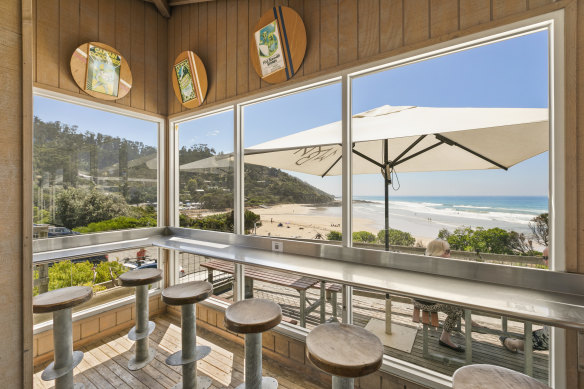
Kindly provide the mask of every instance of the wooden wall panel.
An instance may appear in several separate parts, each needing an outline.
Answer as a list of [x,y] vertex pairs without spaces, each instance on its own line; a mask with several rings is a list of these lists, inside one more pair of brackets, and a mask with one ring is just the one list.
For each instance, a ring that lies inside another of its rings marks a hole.
[[408,1],[404,1],[404,42],[406,46],[409,45],[422,42],[428,40],[430,36],[429,32],[430,28],[429,23],[429,0],[412,0]]
[[379,32],[380,28],[379,23],[379,0],[360,0],[358,4],[358,54],[359,58],[365,58],[373,56],[379,52]]
[[403,0],[380,0],[380,52],[386,52],[395,49],[403,45]]
[[33,23],[36,38],[34,67],[35,71],[34,82],[35,86],[74,95],[96,101],[78,88],[71,75],[70,68],[70,58],[77,46],[88,41],[99,41],[115,47],[129,62],[133,77],[133,89],[127,96],[115,102],[104,102],[108,104],[117,104],[126,106],[132,110],[163,115],[168,112],[167,101],[168,70],[160,71],[159,66],[166,67],[170,53],[167,49],[168,41],[168,20],[160,15],[152,4],[139,0],[43,0],[35,2],[35,13]]
[[42,14],[44,16],[38,20],[36,27],[36,54],[37,64],[41,65],[36,67],[36,79],[40,82],[49,86],[58,87],[59,73],[59,0],[48,0],[44,1],[38,0],[36,4],[36,15]]
[[358,59],[358,36],[357,3],[353,0],[340,0],[338,9],[339,29],[338,28],[339,36],[338,42],[339,52],[339,64],[344,64],[349,63]]
[[[31,354],[27,348],[32,334],[32,289],[26,290],[31,284],[25,280],[31,280],[30,265],[32,260],[22,248],[26,245],[30,246],[30,236],[27,237],[23,224],[25,217],[31,215],[31,211],[24,212],[24,208],[32,208],[26,204],[31,198],[23,188],[30,180],[32,174],[24,174],[24,168],[32,168],[30,152],[24,154],[23,142],[26,138],[30,150],[32,146],[30,137],[31,117],[29,113],[31,107],[30,90],[23,94],[23,86],[30,83],[32,68],[24,74],[22,69],[23,51],[22,7],[22,1],[11,1],[0,4],[0,23],[1,27],[0,50],[2,57],[0,64],[0,131],[2,135],[2,146],[0,150],[0,195],[2,199],[0,203],[0,213],[2,217],[0,231],[5,238],[0,240],[0,264],[2,268],[0,276],[0,326],[4,333],[0,355],[0,371],[3,387],[30,387],[32,382],[29,376],[32,370],[25,361]],[[51,35],[50,40],[58,39],[58,27],[55,29],[48,25],[43,25],[42,30],[50,31]],[[23,119],[23,100],[28,103],[26,118],[30,124],[25,125]],[[54,54],[42,53],[47,57],[58,61],[58,48]],[[33,51],[26,50],[24,54],[28,62]],[[58,18],[58,8],[55,12],[49,11],[51,18]],[[29,0],[27,9],[29,16],[33,2]],[[23,138],[23,129],[28,133]]]
[[460,0],[460,28],[465,29],[479,24],[491,22],[491,4],[490,0]]
[[248,92],[249,82],[249,51],[248,22],[249,24],[248,15],[248,10],[249,0],[239,0],[237,3],[237,48],[236,52],[237,64],[237,83],[236,81],[237,89],[237,94],[243,94]]
[[[79,0],[74,0],[70,1],[61,2],[59,24],[60,29],[59,42],[59,62],[64,63],[70,61],[72,53],[78,45],[77,43],[79,39],[78,35],[79,29]],[[70,70],[65,67],[59,66],[59,87],[75,93],[79,92],[77,85],[70,75]]]
[[236,59],[237,41],[235,37],[237,33],[237,0],[227,0],[227,32],[226,37],[227,57],[226,96],[228,98],[233,97],[237,95],[237,76],[236,72],[237,64]]
[[443,35],[457,31],[459,28],[459,5],[458,0],[430,0],[430,36],[434,37]]
[[217,29],[216,33],[217,41],[217,52],[215,78],[216,100],[220,101],[226,98],[227,58],[227,45],[226,41],[227,31],[227,22],[226,24],[227,15],[226,0],[217,0]]
[[145,41],[144,37],[145,31],[145,24],[144,20],[145,16],[145,2],[131,2],[131,10],[132,14],[131,19],[131,56],[132,60],[130,63],[132,73],[133,83],[130,95],[131,106],[138,109],[143,110],[145,106],[145,84],[146,80],[145,73]]
[[320,47],[321,67],[322,69],[326,69],[334,67],[338,64],[339,43],[338,18],[338,0],[321,0],[321,11],[320,15],[321,19],[321,27],[322,39]]
[[[217,67],[217,33],[216,35],[217,27],[217,6],[216,2],[209,2],[207,10],[208,19],[207,50],[207,60],[205,63],[205,68],[216,69]],[[214,73],[207,74],[208,82],[208,87],[207,96],[205,101],[207,105],[216,101],[216,74]]]
[[527,9],[527,0],[492,0],[492,13],[493,19],[497,19],[511,15],[519,13]]

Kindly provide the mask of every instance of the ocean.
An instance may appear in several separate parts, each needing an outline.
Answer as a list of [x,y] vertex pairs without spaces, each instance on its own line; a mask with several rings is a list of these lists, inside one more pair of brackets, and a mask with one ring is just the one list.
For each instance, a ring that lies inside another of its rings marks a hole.
[[[409,232],[413,235],[418,237],[435,238],[440,230],[445,228],[451,231],[459,227],[480,227],[489,228],[498,227],[509,230],[530,234],[529,223],[535,216],[548,212],[548,196],[398,196],[389,196],[389,221],[390,227]],[[384,228],[384,196],[355,196],[353,206],[353,218],[370,219],[372,227],[380,230]],[[320,211],[330,215],[340,216],[341,209],[335,209],[330,208]]]

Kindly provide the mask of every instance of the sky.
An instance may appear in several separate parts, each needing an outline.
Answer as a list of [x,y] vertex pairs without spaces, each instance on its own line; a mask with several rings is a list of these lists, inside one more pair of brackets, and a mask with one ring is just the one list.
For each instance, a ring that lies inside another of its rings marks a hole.
[[[548,108],[548,35],[546,30],[520,37],[360,77],[353,81],[353,115],[383,105],[406,105],[444,107],[525,107]],[[497,170],[413,173],[398,174],[400,186],[398,190],[390,189],[390,196],[403,196],[454,195],[458,196],[521,195],[548,196],[548,152],[518,164],[507,171]],[[335,84],[247,106],[244,110],[244,148],[341,119],[341,84]],[[55,120],[78,125],[81,131],[93,131],[140,141],[150,145],[156,145],[156,124],[36,96],[34,113],[44,120]],[[226,153],[233,152],[233,113],[229,111],[179,124],[179,147],[202,143]],[[383,181],[380,174],[354,175],[354,196],[384,195]],[[340,197],[341,191],[341,177],[322,177],[290,172],[294,175],[327,192]]]

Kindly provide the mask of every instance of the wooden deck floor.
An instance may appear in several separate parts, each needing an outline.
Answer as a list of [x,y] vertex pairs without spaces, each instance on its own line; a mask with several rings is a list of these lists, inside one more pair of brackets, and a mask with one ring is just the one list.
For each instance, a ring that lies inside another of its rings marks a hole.
[[[127,364],[133,353],[133,343],[126,338],[127,330],[80,348],[86,355],[74,372],[76,381],[85,384],[86,389],[100,389],[171,388],[181,380],[181,368],[166,365],[164,361],[171,354],[180,349],[180,322],[168,315],[155,318],[156,328],[151,337],[151,345],[155,345],[157,349],[156,359],[140,371],[128,371]],[[198,374],[211,377],[213,381],[211,388],[233,388],[243,382],[244,374],[244,358],[243,347],[216,335],[199,328],[197,335],[198,344],[210,346],[213,350],[209,356],[198,362]],[[323,387],[310,381],[290,369],[275,362],[264,359],[264,374],[274,377],[278,380],[280,389],[318,389]],[[54,381],[47,382],[40,380],[41,372],[48,363],[35,368],[34,381],[34,388],[54,388]]]
[[[418,329],[413,348],[411,353],[404,352],[386,346],[385,353],[389,355],[450,376],[462,365],[454,363],[448,364],[425,358],[422,351],[423,342],[421,325],[412,322],[412,303],[392,303],[392,322]],[[520,352],[516,354],[509,352],[501,346],[498,335],[486,334],[473,332],[473,363],[487,363],[501,366],[521,372],[524,372],[524,354]],[[271,299],[280,304],[285,315],[295,319],[299,319],[299,295],[292,289],[255,281],[254,286],[254,296]],[[385,319],[385,304],[384,300],[359,296],[353,296],[353,308],[354,324],[365,327],[371,318]],[[547,382],[549,374],[549,353],[545,351],[533,351],[533,365],[534,377],[543,382]],[[430,331],[429,348],[431,352],[464,359],[464,354],[457,353],[439,345],[438,339],[442,330],[440,326],[439,331]],[[488,317],[473,313],[473,320],[484,326],[496,330],[501,330],[501,321],[497,318]],[[523,323],[509,321],[508,330],[511,335],[520,336],[523,332]],[[307,328],[312,328],[319,324],[319,311],[315,310],[307,318]],[[464,345],[464,334],[456,333],[451,337],[455,343]],[[306,296],[311,298],[318,299],[319,289],[310,289]],[[338,295],[338,313],[340,321],[341,309],[341,296]],[[327,319],[331,317],[331,305],[327,303]],[[444,321],[445,315],[439,314],[440,322]],[[224,293],[223,297],[231,297],[229,293]],[[539,328],[534,324],[534,329]]]

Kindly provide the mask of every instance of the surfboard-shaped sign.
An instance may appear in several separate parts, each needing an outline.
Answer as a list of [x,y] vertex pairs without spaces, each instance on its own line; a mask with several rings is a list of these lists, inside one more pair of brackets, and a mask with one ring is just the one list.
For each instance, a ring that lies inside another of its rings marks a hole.
[[81,45],[74,51],[70,63],[72,75],[79,88],[88,94],[94,97],[105,100],[116,100],[124,97],[130,90],[132,86],[132,75],[128,63],[121,54],[115,48],[99,42],[89,42]]

